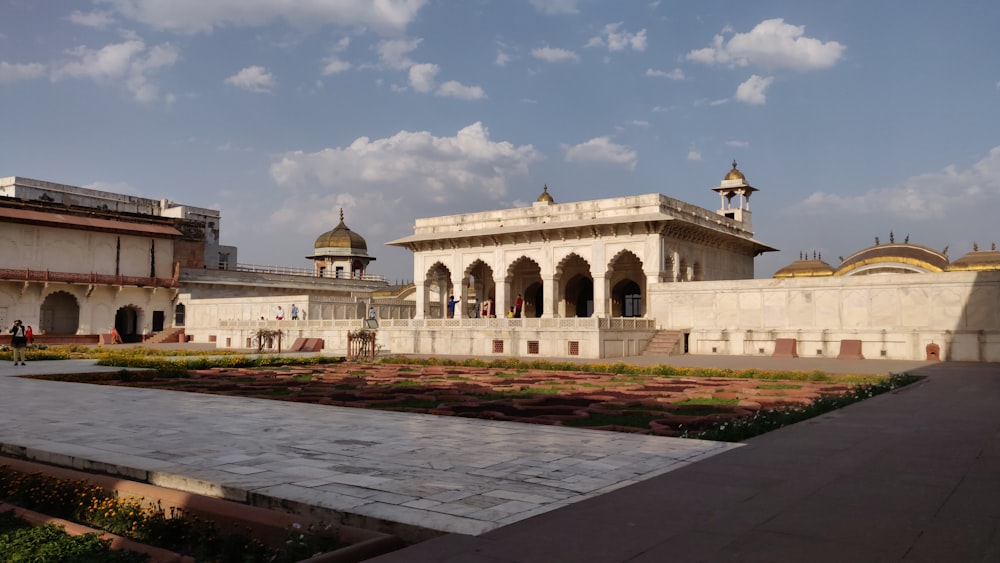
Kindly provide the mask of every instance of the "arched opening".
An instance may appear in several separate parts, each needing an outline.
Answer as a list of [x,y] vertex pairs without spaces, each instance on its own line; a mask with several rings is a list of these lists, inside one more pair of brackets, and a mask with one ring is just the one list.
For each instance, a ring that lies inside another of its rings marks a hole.
[[541,317],[543,313],[543,287],[541,283],[534,283],[525,288],[524,297],[524,302],[523,317],[530,318]]
[[72,335],[77,333],[79,326],[79,304],[73,295],[64,291],[56,291],[47,296],[40,307],[39,322],[39,329],[46,334],[59,335]]
[[477,259],[466,269],[463,283],[472,288],[470,298],[472,302],[466,305],[468,310],[466,316],[470,318],[488,317],[487,307],[489,300],[495,300],[495,287],[494,274],[492,268],[481,260]]
[[[540,266],[533,260],[527,257],[522,256],[513,262],[508,269],[506,278],[509,283],[510,292],[507,296],[508,303],[503,306],[502,313],[506,315],[507,313],[514,305],[519,293],[524,301],[527,288],[537,284],[540,286],[542,282]],[[523,315],[523,305],[522,303],[522,317]]]
[[185,318],[186,308],[184,304],[178,303],[175,308],[174,325],[178,327],[184,326],[185,322]]
[[365,263],[359,260],[352,261],[351,270],[352,268],[351,277],[354,279],[360,279],[364,276],[365,270]]
[[589,263],[577,254],[571,253],[560,262],[556,270],[555,284],[559,291],[561,314],[567,317],[589,317],[593,315],[594,307],[593,281]]
[[123,342],[140,342],[142,338],[140,327],[140,316],[141,310],[137,307],[133,305],[128,305],[118,309],[116,313],[114,326],[121,337]]
[[445,318],[447,314],[447,304],[449,296],[453,295],[451,287],[451,272],[442,262],[437,262],[427,270],[424,287],[425,315],[429,318]]
[[566,312],[566,316],[584,317],[588,317],[592,316],[594,310],[593,295],[593,279],[582,275],[576,275],[567,282],[564,296]]
[[611,302],[610,313],[612,317],[642,317],[645,313],[645,305],[642,297],[645,292],[646,277],[642,267],[642,263],[636,255],[630,251],[624,250],[616,255],[609,264],[609,285],[611,289]]
[[616,285],[612,290],[612,299],[613,305],[612,316],[631,317],[641,317],[643,313],[642,302],[642,295],[638,284],[631,280],[624,280]]

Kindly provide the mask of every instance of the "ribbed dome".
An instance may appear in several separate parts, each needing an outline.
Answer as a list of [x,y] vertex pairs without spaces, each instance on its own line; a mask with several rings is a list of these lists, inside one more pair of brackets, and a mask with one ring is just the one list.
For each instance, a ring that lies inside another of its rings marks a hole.
[[778,270],[772,277],[777,278],[817,277],[827,277],[833,275],[834,269],[831,265],[821,260],[818,256],[812,259],[802,258]]
[[734,159],[732,166],[732,169],[728,172],[724,179],[725,180],[746,180],[744,174],[737,169],[737,163]]
[[343,215],[343,208],[340,211],[340,222],[335,228],[319,236],[316,240],[314,246],[317,253],[322,249],[347,249],[367,253],[367,244],[364,238],[360,235],[350,230],[344,222]]
[[548,193],[547,188],[547,184],[543,186],[543,191],[541,195],[537,198],[537,202],[542,202],[555,203],[553,197]]
[[877,244],[857,252],[844,260],[835,273],[837,276],[861,274],[942,272],[948,269],[948,258],[942,253],[922,246],[906,243],[891,243],[889,244]]

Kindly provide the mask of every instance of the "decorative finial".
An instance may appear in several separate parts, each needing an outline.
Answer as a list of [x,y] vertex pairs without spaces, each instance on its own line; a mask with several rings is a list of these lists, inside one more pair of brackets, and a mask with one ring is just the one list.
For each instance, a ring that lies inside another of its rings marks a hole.
[[800,251],[799,255],[799,259],[800,261],[805,259],[804,258],[803,251]]
[[732,165],[732,166],[734,170],[737,169],[737,162],[734,158]]
[[978,247],[978,243],[976,242],[974,242],[973,247],[973,251],[976,252],[979,250]]
[[991,245],[991,249],[992,251],[996,251],[996,244],[994,241]]
[[813,260],[817,260],[818,259],[818,255],[816,251],[814,249],[813,254]]
[[844,262],[844,257],[842,256],[838,256],[838,258],[841,263]]
[[894,243],[894,236],[893,231],[890,231],[890,243]]
[[875,239],[875,244],[876,246],[880,244],[879,237],[876,236]]
[[905,236],[904,243],[908,244],[909,240],[909,234],[908,234]]
[[822,257],[821,253],[817,253],[817,259],[821,261],[822,259]]
[[948,252],[949,248],[949,246],[945,246],[942,252],[943,255],[947,257]]
[[340,216],[340,221],[343,222],[344,218],[344,213],[343,208],[340,208],[339,214]]

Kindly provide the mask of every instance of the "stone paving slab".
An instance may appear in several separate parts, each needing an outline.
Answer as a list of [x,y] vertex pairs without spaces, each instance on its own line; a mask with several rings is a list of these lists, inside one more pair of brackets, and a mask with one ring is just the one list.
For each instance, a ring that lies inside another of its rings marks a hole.
[[540,425],[347,408],[190,393],[22,379],[11,375],[119,370],[99,367],[87,360],[33,362],[26,366],[0,366],[0,452],[62,465],[146,478],[150,483],[239,500],[299,503],[380,523],[401,523],[418,530],[476,535],[642,481],[737,447],[733,444]]

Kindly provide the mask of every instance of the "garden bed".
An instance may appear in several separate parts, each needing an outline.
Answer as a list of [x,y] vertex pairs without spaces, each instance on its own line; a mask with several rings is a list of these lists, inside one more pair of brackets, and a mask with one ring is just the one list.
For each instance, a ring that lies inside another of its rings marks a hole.
[[[360,561],[403,547],[403,541],[388,534],[341,525],[324,523],[301,515],[249,506],[226,500],[202,496],[102,475],[98,475],[11,458],[0,458],[0,468],[18,477],[6,480],[8,487],[0,492],[4,498],[14,501],[32,496],[40,507],[30,510],[19,506],[17,514],[35,524],[60,523],[73,533],[86,533],[93,530],[86,526],[64,521],[41,513],[79,513],[84,503],[97,505],[97,519],[116,520],[114,511],[118,509],[138,512],[155,511],[159,507],[168,507],[166,528],[170,528],[169,519],[183,517],[203,524],[209,531],[218,530],[232,535],[237,533],[255,543],[253,553],[271,553],[258,547],[301,541],[303,549],[311,550],[315,542],[305,535],[312,530],[336,538],[338,548],[321,554],[310,553],[308,561],[334,563]],[[146,546],[117,534],[106,534],[116,548],[149,553],[152,561],[195,561],[179,551]],[[75,485],[78,481],[113,493],[117,501],[91,499],[89,492],[86,499]],[[33,483],[34,491],[16,491],[18,483]],[[164,536],[188,533],[174,525]],[[254,559],[238,559],[242,561],[270,561],[270,555],[262,555]],[[147,526],[137,519],[130,528],[141,531]],[[230,541],[220,535],[218,541]],[[214,536],[203,536],[216,542]]]

